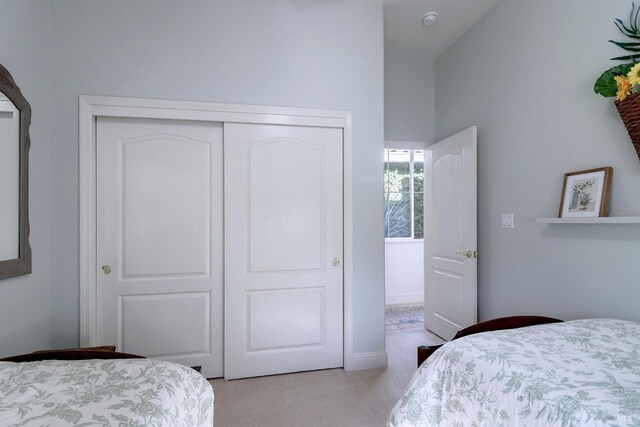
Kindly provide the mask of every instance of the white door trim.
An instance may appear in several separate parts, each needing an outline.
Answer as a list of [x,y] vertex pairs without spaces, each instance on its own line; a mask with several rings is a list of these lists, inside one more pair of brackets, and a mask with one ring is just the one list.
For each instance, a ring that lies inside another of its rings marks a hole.
[[344,370],[361,369],[359,361],[354,358],[353,347],[353,205],[352,154],[352,125],[351,112],[343,111],[214,103],[80,95],[79,100],[79,210],[80,234],[79,243],[80,255],[79,259],[80,333],[80,346],[96,345],[97,330],[96,307],[97,303],[96,216],[96,117],[125,117],[271,124],[328,127],[343,128],[344,147],[343,182],[344,205],[344,319]]

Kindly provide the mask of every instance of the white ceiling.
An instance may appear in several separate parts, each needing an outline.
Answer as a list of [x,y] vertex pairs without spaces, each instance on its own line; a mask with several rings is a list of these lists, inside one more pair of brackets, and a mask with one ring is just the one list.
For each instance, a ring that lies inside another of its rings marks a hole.
[[[382,0],[384,7],[385,50],[388,52],[434,59],[443,52],[452,44],[490,9],[500,0]],[[431,11],[436,11],[439,16],[437,23],[429,27],[425,27],[422,23],[422,18],[425,13]]]

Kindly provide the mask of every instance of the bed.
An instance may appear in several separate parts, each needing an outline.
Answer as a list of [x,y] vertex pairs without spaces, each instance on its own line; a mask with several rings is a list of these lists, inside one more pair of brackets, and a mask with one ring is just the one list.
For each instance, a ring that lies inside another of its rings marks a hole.
[[202,375],[190,368],[172,363],[115,353],[106,356],[97,352],[75,352],[66,358],[87,360],[55,360],[59,355],[37,355],[38,361],[23,361],[35,358],[31,355],[19,356],[11,359],[16,361],[0,361],[0,426],[108,426],[115,425],[138,426],[212,426],[214,397],[211,386]]
[[640,426],[640,323],[611,319],[586,319],[473,334],[451,341],[435,351],[418,369],[404,393],[393,409],[388,420],[388,426],[540,426],[572,426],[577,425]]

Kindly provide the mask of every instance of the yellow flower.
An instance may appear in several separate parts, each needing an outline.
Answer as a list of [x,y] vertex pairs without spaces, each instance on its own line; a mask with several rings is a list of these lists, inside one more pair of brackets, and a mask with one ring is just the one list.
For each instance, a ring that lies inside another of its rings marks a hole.
[[631,68],[627,75],[628,79],[632,86],[638,84],[640,84],[640,63],[637,64]]
[[630,94],[632,85],[630,81],[631,80],[624,76],[615,76],[614,78],[617,84],[618,90],[617,95],[617,99],[620,101],[625,100],[626,96]]

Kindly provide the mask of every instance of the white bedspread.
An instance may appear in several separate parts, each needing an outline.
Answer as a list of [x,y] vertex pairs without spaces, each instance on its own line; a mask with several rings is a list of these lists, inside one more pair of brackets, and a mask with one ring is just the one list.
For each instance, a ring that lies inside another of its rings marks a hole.
[[471,335],[448,343],[433,354],[416,372],[404,394],[391,413],[387,423],[391,426],[640,426],[640,323],[608,319],[588,319]]
[[0,426],[213,426],[213,393],[211,385],[197,372],[189,368],[172,363],[146,359],[118,359],[114,360],[46,361],[23,363],[0,362]]

